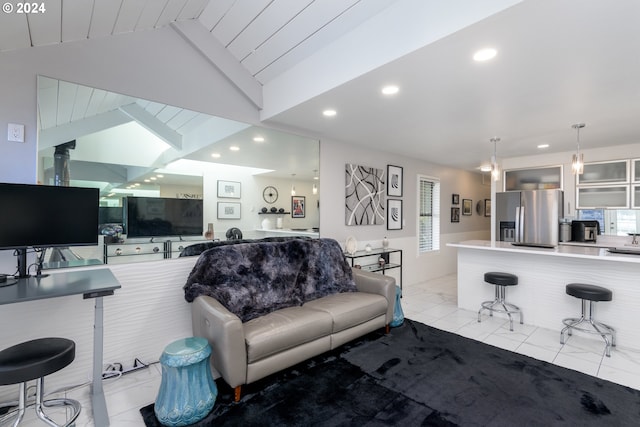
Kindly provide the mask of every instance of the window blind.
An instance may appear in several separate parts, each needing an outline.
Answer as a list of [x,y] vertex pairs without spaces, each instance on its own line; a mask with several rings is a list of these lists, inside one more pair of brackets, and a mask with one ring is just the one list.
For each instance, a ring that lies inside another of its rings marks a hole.
[[419,176],[419,222],[418,226],[419,234],[419,254],[430,251],[439,250],[440,242],[439,236],[440,224],[440,182],[430,178]]

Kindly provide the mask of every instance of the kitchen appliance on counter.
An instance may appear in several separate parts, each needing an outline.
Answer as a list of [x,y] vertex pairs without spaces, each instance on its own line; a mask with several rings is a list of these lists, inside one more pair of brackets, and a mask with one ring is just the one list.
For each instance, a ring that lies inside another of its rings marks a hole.
[[572,223],[572,241],[579,242],[596,242],[597,237],[600,233],[599,221],[594,220],[573,220]]
[[559,223],[560,230],[559,241],[562,242],[568,242],[572,240],[572,226],[571,222],[566,221]]
[[499,241],[511,241],[520,245],[543,246],[556,246],[559,241],[559,223],[563,215],[563,191],[557,189],[535,190],[500,192],[496,194],[496,236]]

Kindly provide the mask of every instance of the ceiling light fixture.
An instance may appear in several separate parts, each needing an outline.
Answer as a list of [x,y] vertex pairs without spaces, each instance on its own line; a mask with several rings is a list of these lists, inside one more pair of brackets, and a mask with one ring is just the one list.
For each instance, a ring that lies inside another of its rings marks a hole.
[[536,146],[538,147],[536,148],[540,149],[544,149],[549,148],[549,144],[540,144]]
[[393,95],[398,93],[399,91],[399,87],[394,85],[389,85],[384,87],[383,87],[381,91],[383,95]]
[[476,61],[480,62],[489,60],[493,58],[497,55],[497,51],[495,49],[491,48],[486,48],[478,51],[473,55],[473,59]]
[[500,169],[497,160],[497,144],[500,140],[501,139],[497,137],[493,137],[489,140],[493,143],[493,154],[491,158],[491,174],[492,178],[494,181],[498,181],[500,177]]
[[576,129],[577,133],[577,148],[575,153],[572,158],[572,173],[575,175],[579,175],[583,173],[584,169],[584,157],[582,153],[580,153],[580,139],[579,135],[580,133],[580,129],[586,126],[584,123],[580,123],[576,124],[572,124],[572,128]]
[[238,151],[241,149],[237,146],[231,146],[230,145],[229,150],[234,151]]
[[211,156],[213,158],[220,158],[221,156],[221,154],[217,153],[212,153]]
[[257,136],[253,138],[253,141],[256,142],[264,142],[264,137],[258,136]]
[[337,113],[336,110],[330,109],[326,109],[328,110],[324,110],[322,114],[326,117],[332,117],[336,116]]

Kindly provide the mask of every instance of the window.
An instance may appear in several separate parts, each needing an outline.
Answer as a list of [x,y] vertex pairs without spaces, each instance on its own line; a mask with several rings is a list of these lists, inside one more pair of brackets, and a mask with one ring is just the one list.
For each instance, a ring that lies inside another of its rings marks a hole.
[[439,241],[440,227],[440,182],[436,179],[423,176],[418,176],[419,183],[418,187],[419,195],[418,193],[419,202],[418,229],[419,233],[418,240],[419,245],[418,249],[419,253],[424,253],[439,250],[440,240]]

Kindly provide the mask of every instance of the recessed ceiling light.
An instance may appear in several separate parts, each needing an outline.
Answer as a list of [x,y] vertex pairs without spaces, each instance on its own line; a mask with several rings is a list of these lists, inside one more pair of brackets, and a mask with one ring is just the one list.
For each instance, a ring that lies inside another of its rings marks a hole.
[[394,85],[389,85],[384,87],[383,87],[381,91],[383,95],[393,95],[398,93],[399,91],[399,87]]
[[231,146],[230,145],[229,150],[234,151],[238,151],[241,149],[237,146]]
[[211,156],[213,158],[219,158],[222,156],[218,153],[212,153]]
[[549,147],[549,144],[540,144],[536,147],[539,149],[545,149]]
[[150,180],[154,181],[155,180],[158,178],[154,177],[150,177]]
[[493,58],[497,55],[497,51],[495,49],[491,48],[486,48],[478,51],[473,55],[473,59],[476,61],[485,61],[489,60]]
[[258,136],[256,137],[254,137],[253,140],[255,142],[264,142],[264,137]]
[[150,183],[152,181],[149,179],[144,179],[145,184],[146,183]]
[[165,176],[161,174],[157,174],[156,177],[158,178],[162,178]]
[[323,111],[323,115],[327,117],[331,117],[336,116],[337,113],[336,110],[330,109],[328,109]]
[[485,165],[482,165],[480,168],[481,171],[484,172],[490,172],[491,170],[491,165],[489,164]]

